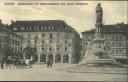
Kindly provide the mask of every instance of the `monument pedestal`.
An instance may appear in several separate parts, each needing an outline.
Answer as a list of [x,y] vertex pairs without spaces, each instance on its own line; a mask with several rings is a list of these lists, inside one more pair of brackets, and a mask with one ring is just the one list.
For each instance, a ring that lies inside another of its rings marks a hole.
[[113,60],[111,59],[88,59],[90,60],[86,60],[86,64],[112,64],[113,62]]
[[85,54],[85,56],[83,62],[85,62],[87,64],[112,64],[113,60],[112,59],[109,55],[110,55],[110,53],[106,51],[104,47],[105,47],[104,44],[104,39],[101,37],[96,37],[91,41],[90,42],[88,45],[88,48]]

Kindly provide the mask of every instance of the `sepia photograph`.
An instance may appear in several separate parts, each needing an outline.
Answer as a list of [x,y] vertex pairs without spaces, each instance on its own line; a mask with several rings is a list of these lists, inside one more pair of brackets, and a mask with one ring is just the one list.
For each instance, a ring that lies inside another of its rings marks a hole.
[[90,81],[96,82],[94,81],[101,82],[128,82],[128,0],[121,1],[117,0],[104,0],[106,1],[98,0],[0,0],[0,81],[85,81],[92,82]]

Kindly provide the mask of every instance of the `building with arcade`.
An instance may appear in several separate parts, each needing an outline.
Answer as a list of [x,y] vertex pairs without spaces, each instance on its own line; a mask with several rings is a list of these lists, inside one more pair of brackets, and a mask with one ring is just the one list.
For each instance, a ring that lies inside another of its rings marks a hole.
[[50,58],[52,58],[54,63],[75,63],[79,62],[80,57],[81,45],[81,40],[79,35],[77,31],[70,26],[65,22],[60,20],[31,20],[29,21],[12,21],[12,24],[10,26],[10,30],[19,35],[23,37],[22,46],[21,48],[24,52],[24,49],[28,46],[34,48],[36,52],[34,58],[33,56],[34,61],[39,63],[44,62],[45,62]]

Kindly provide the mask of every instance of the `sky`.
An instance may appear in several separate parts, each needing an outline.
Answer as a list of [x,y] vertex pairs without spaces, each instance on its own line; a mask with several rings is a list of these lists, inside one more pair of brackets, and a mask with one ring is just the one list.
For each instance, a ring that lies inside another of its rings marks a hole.
[[[11,1],[12,0],[8,1],[4,0],[2,1],[0,1],[0,18],[4,24],[10,24],[12,19],[13,20],[15,21],[18,20],[64,20],[67,24],[71,26],[75,29],[81,34],[81,32],[85,32],[83,31],[88,30],[95,28],[96,15],[95,8],[97,4],[98,3],[100,2],[102,7],[103,7],[103,24],[115,24],[123,22],[126,24],[127,22],[127,13],[128,15],[127,9],[128,1],[79,1],[81,3],[86,3],[86,5],[67,5],[63,6],[59,5],[24,5],[21,6],[17,5],[9,6],[11,5],[5,5],[6,2],[13,2],[13,0]],[[14,2],[15,4],[23,2],[28,2],[24,0],[22,1],[19,0]],[[48,1],[43,1],[37,0],[39,1],[32,1],[35,2],[40,3],[44,2],[48,3]],[[76,2],[71,1],[71,2],[76,3]],[[68,3],[68,1],[64,2],[67,3]],[[31,1],[27,1],[30,2],[31,4]],[[62,2],[63,1],[59,2],[62,3]],[[54,0],[53,2],[55,2]]]

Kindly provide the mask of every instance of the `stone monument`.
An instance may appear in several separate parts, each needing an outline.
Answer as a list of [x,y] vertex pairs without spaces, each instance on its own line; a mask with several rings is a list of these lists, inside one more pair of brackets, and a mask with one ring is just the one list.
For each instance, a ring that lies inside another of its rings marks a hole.
[[96,26],[95,31],[94,39],[88,43],[88,47],[84,57],[85,63],[90,64],[99,64],[112,63],[111,55],[110,57],[108,53],[105,49],[104,42],[105,41],[103,37],[102,39],[102,31],[103,23],[102,25],[103,14],[103,10],[100,3],[98,3],[98,5],[96,7],[96,21],[95,28]]

